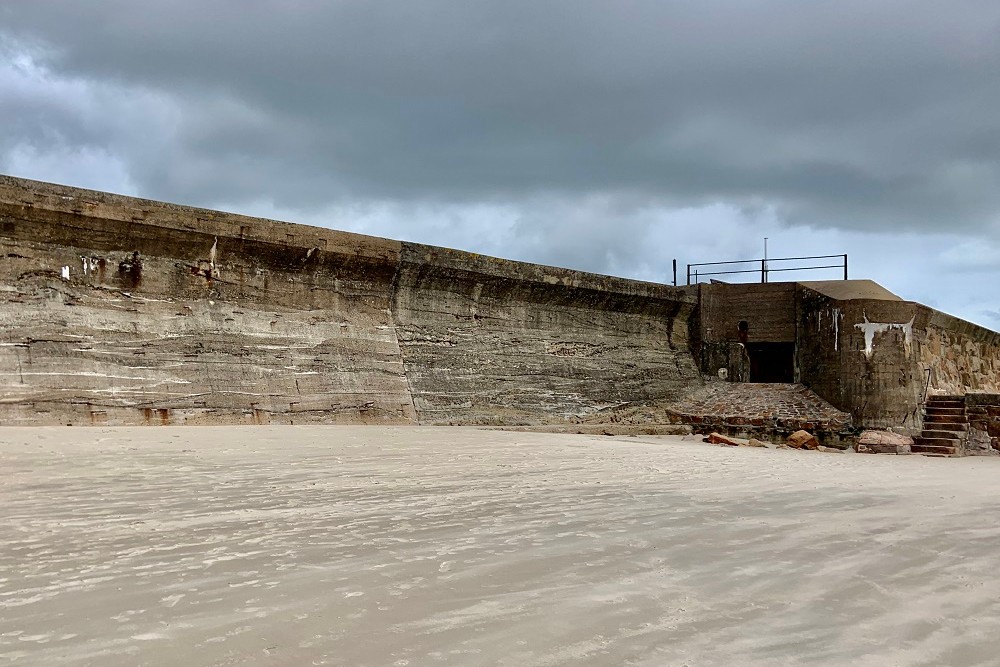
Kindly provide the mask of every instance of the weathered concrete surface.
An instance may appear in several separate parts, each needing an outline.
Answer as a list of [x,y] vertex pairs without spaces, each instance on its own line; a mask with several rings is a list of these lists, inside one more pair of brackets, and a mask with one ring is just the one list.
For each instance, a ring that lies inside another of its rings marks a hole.
[[923,325],[915,319],[917,304],[905,301],[865,299],[838,301],[804,292],[799,309],[801,327],[805,334],[801,337],[798,353],[803,382],[836,406],[852,413],[855,423],[870,428],[893,428],[906,430],[912,434],[919,433],[922,421],[920,409],[923,401],[925,372],[918,362],[919,349],[918,332]]
[[391,286],[400,250],[397,242],[4,178],[0,180],[0,329],[3,339],[0,355],[3,422],[46,423],[228,421],[266,422],[273,415],[288,421],[409,422],[415,417],[389,312]]
[[433,423],[534,423],[544,414],[557,420],[588,415],[629,403],[673,399],[701,385],[700,377],[689,348],[688,320],[695,306],[694,299],[676,288],[531,264],[522,264],[464,252],[404,243],[393,308],[397,334],[414,402],[422,421]]
[[683,400],[705,384],[700,373],[733,381],[801,382],[864,427],[893,427],[919,433],[928,369],[931,393],[1000,392],[1000,335],[893,295],[869,281],[696,286],[685,289],[497,259],[469,253],[15,179],[0,176],[0,423],[45,424],[240,423],[388,423],[531,425],[616,419]]
[[785,283],[707,284],[699,284],[700,321],[703,341],[740,342],[738,323],[745,320],[748,324],[747,338],[754,342],[795,342],[797,333],[795,300],[797,283]]
[[869,299],[899,301],[903,299],[875,282],[867,279],[853,279],[847,280],[799,281],[799,285],[839,301],[859,299]]
[[797,355],[801,381],[839,408],[852,413],[855,423],[869,427],[903,429],[914,435],[920,432],[923,417],[921,410],[926,394],[958,394],[1000,391],[1000,334],[914,302],[895,299],[860,299],[838,300],[802,287],[797,306],[799,329]]
[[33,424],[238,423],[545,423],[588,414],[629,401],[669,399],[701,382],[688,346],[688,324],[696,299],[681,289],[490,258],[461,252],[10,178],[0,179],[0,422]]
[[719,447],[675,440],[572,436],[422,427],[284,427],[4,429],[0,446],[0,487],[5,515],[0,528],[0,663],[16,665],[513,665],[951,665],[993,665],[1000,626],[1000,584],[995,571],[1000,529],[992,517],[1000,487],[1000,459],[970,458],[949,460]]

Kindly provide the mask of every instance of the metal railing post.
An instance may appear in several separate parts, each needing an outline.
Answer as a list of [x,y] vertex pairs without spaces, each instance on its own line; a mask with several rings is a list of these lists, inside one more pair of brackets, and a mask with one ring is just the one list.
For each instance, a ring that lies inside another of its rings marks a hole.
[[848,280],[848,256],[846,253],[843,255],[844,261],[844,281]]

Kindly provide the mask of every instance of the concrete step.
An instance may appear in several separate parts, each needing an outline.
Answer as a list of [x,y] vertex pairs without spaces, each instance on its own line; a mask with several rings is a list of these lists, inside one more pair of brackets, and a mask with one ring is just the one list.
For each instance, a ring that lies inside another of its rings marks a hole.
[[965,395],[946,395],[940,394],[938,395],[932,395],[927,397],[927,402],[938,401],[948,401],[959,402],[964,403],[965,399]]
[[962,424],[967,424],[968,421],[966,415],[944,414],[934,414],[928,413],[925,417],[925,422]]
[[959,434],[966,432],[968,430],[969,426],[967,422],[925,422],[926,427],[934,430],[954,432],[954,433]]
[[945,415],[964,415],[965,411],[964,407],[939,407],[930,405],[926,405],[926,414]]
[[954,406],[958,406],[960,407],[965,405],[965,401],[963,398],[945,397],[937,397],[933,396],[927,398],[926,403],[929,404],[936,404]]
[[956,454],[956,447],[950,446],[942,446],[918,444],[911,445],[911,452],[915,454],[950,456]]
[[927,437],[919,436],[914,438],[914,445],[939,446],[947,446],[951,447],[958,446],[961,442],[958,438],[944,437]]
[[921,434],[920,437],[924,439],[937,439],[960,440],[960,432],[946,430],[928,429],[924,429]]

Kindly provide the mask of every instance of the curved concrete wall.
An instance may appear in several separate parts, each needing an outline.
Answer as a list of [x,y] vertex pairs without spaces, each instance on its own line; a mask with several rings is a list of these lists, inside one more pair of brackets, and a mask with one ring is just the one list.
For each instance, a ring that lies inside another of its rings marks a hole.
[[696,298],[681,289],[490,258],[462,252],[15,179],[0,176],[0,420],[4,423],[312,423],[537,423],[558,421],[635,401],[671,399],[700,381],[686,338]]

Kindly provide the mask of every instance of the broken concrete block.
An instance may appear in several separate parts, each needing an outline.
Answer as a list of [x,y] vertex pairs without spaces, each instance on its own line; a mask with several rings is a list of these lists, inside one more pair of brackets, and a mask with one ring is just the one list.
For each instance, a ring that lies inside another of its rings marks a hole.
[[721,444],[731,446],[747,445],[746,441],[742,441],[738,439],[725,436],[713,431],[705,438],[705,442],[713,444]]
[[794,448],[814,450],[819,446],[819,442],[815,436],[807,431],[803,430],[800,430],[793,433],[788,437],[787,442],[789,446]]
[[866,430],[859,436],[857,450],[860,453],[887,454],[909,454],[914,440],[910,437],[889,431],[877,430]]
[[911,437],[895,433],[890,431],[876,430],[866,430],[858,437],[858,443],[869,446],[891,445],[895,446],[900,445],[904,445],[908,446],[913,444],[913,440]]

